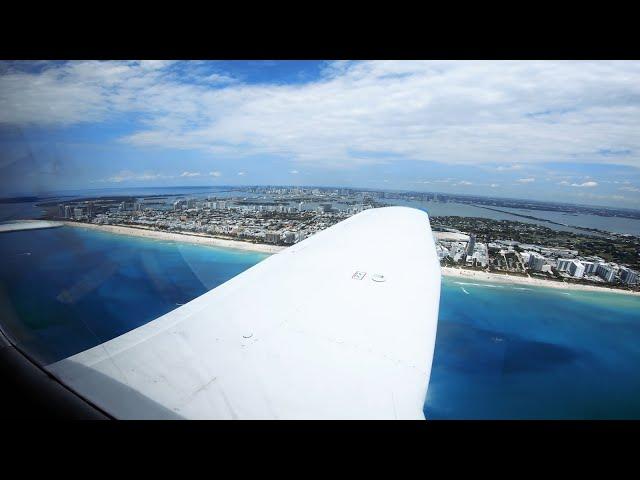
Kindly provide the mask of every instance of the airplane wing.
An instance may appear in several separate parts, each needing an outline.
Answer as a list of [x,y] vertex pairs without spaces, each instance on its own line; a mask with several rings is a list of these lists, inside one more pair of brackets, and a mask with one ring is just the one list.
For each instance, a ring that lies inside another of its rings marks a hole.
[[187,418],[192,419],[424,419],[423,408],[427,390],[436,335],[440,290],[440,269],[427,213],[406,207],[389,207],[364,211],[270,257],[209,292],[147,324],[100,345],[48,366],[47,370],[67,386],[116,418],[129,419]]

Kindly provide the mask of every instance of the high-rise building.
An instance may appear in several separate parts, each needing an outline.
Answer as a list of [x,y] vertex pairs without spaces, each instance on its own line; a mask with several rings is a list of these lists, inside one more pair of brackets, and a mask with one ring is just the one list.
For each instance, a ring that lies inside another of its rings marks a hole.
[[584,274],[591,274],[596,272],[598,264],[596,262],[586,261],[581,261],[584,266]]
[[570,263],[574,260],[572,259],[563,259],[559,258],[557,261],[557,270],[561,272],[568,271]]
[[610,265],[602,263],[597,266],[596,274],[607,282],[613,282],[617,269]]
[[569,264],[569,268],[568,270],[571,275],[575,278],[582,278],[584,274],[585,268],[583,264],[578,260],[574,260]]
[[279,232],[266,232],[265,236],[265,240],[267,243],[271,243],[276,244],[280,242],[280,238],[281,236]]
[[475,235],[470,233],[469,238],[470,236],[469,240],[466,251],[467,256],[468,255],[473,255],[475,244]]
[[541,271],[546,261],[545,257],[540,254],[536,252],[531,252],[529,259],[528,266],[531,270],[536,271]]
[[622,282],[629,285],[636,284],[638,280],[638,274],[637,272],[626,267],[620,267],[620,278]]

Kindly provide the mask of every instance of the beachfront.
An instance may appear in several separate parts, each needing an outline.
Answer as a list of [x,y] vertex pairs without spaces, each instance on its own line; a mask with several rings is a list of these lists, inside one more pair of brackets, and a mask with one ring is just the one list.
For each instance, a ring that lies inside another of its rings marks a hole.
[[520,284],[524,285],[567,290],[578,290],[640,295],[640,292],[606,287],[602,286],[578,284],[573,283],[539,279],[537,278],[518,276],[501,273],[478,271],[452,267],[441,267],[442,275],[466,279],[496,283]]
[[222,239],[193,233],[181,233],[167,232],[137,227],[114,225],[103,225],[75,222],[61,222],[67,226],[85,228],[117,234],[142,237],[151,239],[167,241],[183,242],[224,248],[228,248],[252,251],[272,254],[277,253],[287,247],[254,243],[235,240]]
[[[103,231],[111,233],[168,241],[185,242],[201,245],[245,250],[271,254],[277,253],[288,247],[216,238],[193,233],[180,233],[166,232],[136,227],[116,225],[102,225],[74,222],[61,222],[65,225]],[[499,283],[521,284],[525,285],[568,290],[576,290],[606,292],[623,294],[640,295],[640,292],[636,292],[602,286],[578,284],[511,275],[492,272],[477,271],[451,267],[441,267],[442,275],[472,280]]]

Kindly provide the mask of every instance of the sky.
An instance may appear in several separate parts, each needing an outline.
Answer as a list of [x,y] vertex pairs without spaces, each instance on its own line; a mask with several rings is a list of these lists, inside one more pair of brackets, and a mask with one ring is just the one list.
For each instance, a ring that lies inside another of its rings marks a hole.
[[153,186],[238,185],[315,185],[470,194],[640,208],[640,61],[256,61],[146,61],[0,62],[0,196],[70,189]]

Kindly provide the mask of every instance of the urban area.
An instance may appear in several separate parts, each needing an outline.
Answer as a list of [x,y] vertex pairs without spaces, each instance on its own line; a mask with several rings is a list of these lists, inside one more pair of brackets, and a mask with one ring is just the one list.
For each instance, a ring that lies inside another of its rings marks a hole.
[[[50,218],[106,225],[117,225],[174,232],[207,235],[220,238],[278,245],[292,245],[350,216],[367,209],[391,205],[409,200],[417,202],[446,202],[452,200],[438,194],[428,193],[416,194],[345,189],[286,187],[244,187],[202,195],[152,195],[140,197],[109,197],[76,199],[60,203],[44,204]],[[460,216],[430,216],[437,252],[441,265],[580,283],[603,284],[617,288],[638,289],[639,238],[602,231],[600,235],[563,232],[536,224],[504,220],[500,221]]]

